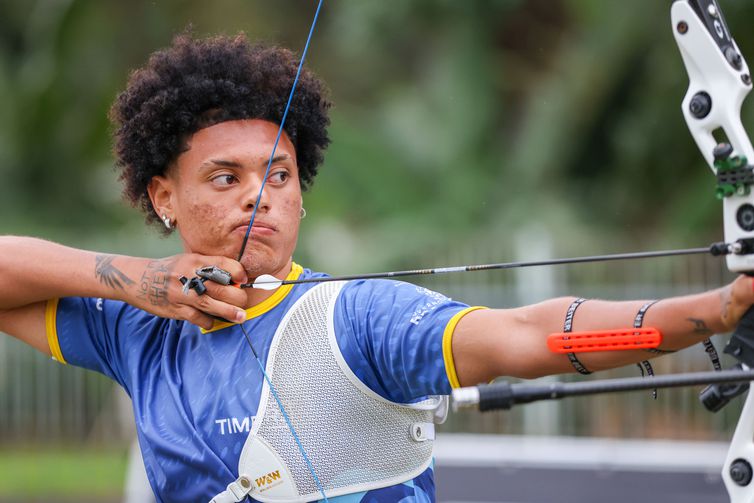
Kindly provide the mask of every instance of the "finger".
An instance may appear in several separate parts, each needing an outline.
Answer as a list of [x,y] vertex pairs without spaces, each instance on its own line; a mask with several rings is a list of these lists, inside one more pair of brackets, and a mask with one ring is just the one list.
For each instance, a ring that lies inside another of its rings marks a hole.
[[228,286],[216,284],[210,281],[204,283],[207,290],[206,294],[217,300],[242,309],[245,309],[248,299],[246,292],[234,286]]
[[217,256],[215,257],[205,257],[206,259],[211,261],[204,265],[214,265],[230,273],[234,283],[245,283],[249,281],[245,270],[241,263],[227,257]]
[[193,304],[199,310],[208,315],[218,317],[228,321],[238,323],[244,321],[246,317],[246,312],[240,308],[215,299],[208,295],[204,295],[200,296],[195,296]]
[[179,311],[180,319],[183,319],[206,330],[211,330],[214,325],[214,319],[205,313],[191,306],[183,305]]

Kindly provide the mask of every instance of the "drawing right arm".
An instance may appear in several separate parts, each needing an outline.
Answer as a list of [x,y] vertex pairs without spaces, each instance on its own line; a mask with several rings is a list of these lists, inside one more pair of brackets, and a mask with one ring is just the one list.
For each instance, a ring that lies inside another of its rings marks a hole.
[[245,315],[243,310],[247,297],[243,291],[233,287],[207,283],[207,296],[184,295],[178,277],[182,275],[192,277],[196,268],[212,264],[231,272],[234,282],[244,282],[248,279],[240,263],[225,257],[211,257],[194,254],[183,254],[161,259],[153,259],[104,254],[71,248],[36,238],[9,236],[1,236],[0,241],[0,330],[25,342],[44,353],[50,355],[45,332],[45,308],[48,300],[63,297],[97,297],[120,300],[161,317],[187,320],[204,328],[212,327],[212,315],[234,321]]

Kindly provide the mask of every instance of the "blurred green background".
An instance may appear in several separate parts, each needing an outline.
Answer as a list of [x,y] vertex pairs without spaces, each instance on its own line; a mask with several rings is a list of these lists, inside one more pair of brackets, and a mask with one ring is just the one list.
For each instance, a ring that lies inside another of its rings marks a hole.
[[[669,0],[508,0],[464,2],[433,0],[386,2],[326,1],[307,63],[329,83],[334,103],[331,146],[319,179],[305,200],[310,216],[304,227],[299,260],[308,264],[322,242],[315,238],[323,227],[334,227],[352,236],[353,259],[312,265],[351,270],[356,260],[361,267],[377,268],[404,261],[413,263],[429,248],[499,236],[534,221],[557,233],[562,247],[609,251],[614,240],[644,243],[700,244],[719,236],[720,214],[707,171],[686,129],[679,108],[688,81],[669,27]],[[124,252],[163,254],[176,248],[143,228],[140,215],[124,206],[112,166],[107,109],[133,69],[191,23],[198,35],[244,31],[253,39],[265,40],[301,50],[314,9],[314,1],[123,2],[112,1],[34,0],[0,2],[0,207],[2,232],[40,235],[65,242]],[[754,37],[747,36],[754,10],[751,2],[723,1],[730,26],[744,54],[753,53]]]
[[[304,200],[308,212],[295,260],[311,268],[339,273],[524,258],[546,237],[546,251],[556,256],[705,245],[722,237],[720,204],[714,197],[714,181],[685,126],[679,107],[688,82],[670,27],[670,0],[491,0],[464,2],[448,0],[326,0],[307,62],[329,84],[333,102],[331,146],[318,179]],[[190,24],[197,35],[248,33],[248,37],[302,50],[316,1],[227,1],[3,0],[0,11],[0,233],[40,236],[74,246],[134,255],[163,256],[181,251],[177,239],[165,239],[143,225],[143,216],[123,203],[111,155],[107,109],[133,69]],[[62,429],[51,433],[36,418],[22,429],[0,415],[0,497],[22,497],[12,489],[19,479],[4,463],[22,473],[39,471],[40,448],[59,465],[82,466],[72,473],[90,473],[88,448],[102,457],[104,491],[118,494],[127,443],[103,434]],[[643,274],[655,280],[682,281],[668,261],[654,269],[590,268],[593,277],[574,279],[567,272],[546,295],[566,293],[651,296],[678,292],[664,288],[626,290],[612,288]],[[40,414],[45,379],[6,369],[0,375],[0,410],[23,422]],[[754,3],[740,0],[720,1],[742,54],[754,57]],[[509,288],[493,296],[477,285],[467,287],[468,300],[493,305],[532,299],[512,295],[514,280],[498,274],[488,281]],[[91,418],[110,397],[109,387],[66,368],[65,372],[91,394]],[[716,286],[724,274],[684,272],[683,282],[703,287]],[[467,279],[453,278],[429,285],[450,292]],[[22,381],[34,387],[11,400],[10,385]],[[569,433],[622,435],[626,431],[581,429]],[[752,123],[752,106],[744,105],[744,125]],[[6,353],[38,358],[13,345]],[[731,421],[723,420],[715,431],[727,433]],[[584,286],[580,292],[564,291],[575,284]],[[708,431],[703,438],[724,438]],[[83,444],[84,455],[71,455]]]

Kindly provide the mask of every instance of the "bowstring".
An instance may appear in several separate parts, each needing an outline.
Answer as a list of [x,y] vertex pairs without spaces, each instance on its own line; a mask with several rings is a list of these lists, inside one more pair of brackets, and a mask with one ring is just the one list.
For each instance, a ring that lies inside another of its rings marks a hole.
[[254,348],[250,337],[243,324],[239,324],[248,344],[263,375],[277,404],[298,448],[304,459],[318,489],[325,503],[329,503],[327,496],[310,460],[306,453],[302,443],[294,428],[291,420],[285,409],[268,373],[266,371],[257,353]]
[[[291,89],[267,165],[259,192],[256,199],[250,222],[246,231],[237,260],[240,262],[244,254],[261,200],[275,154],[295,92],[320,12],[324,0],[319,0],[315,13]],[[252,344],[251,339],[242,322],[240,326],[244,335],[275,400],[295,441],[295,442],[305,461],[317,487],[325,503],[329,502],[323,487],[305,450],[281,401],[273,384]]]
[[312,24],[301,57],[296,74],[280,124],[264,175],[263,180],[254,205],[252,216],[244,237],[239,255],[237,260],[240,262],[244,254],[247,243],[249,239],[255,218],[268,177],[277,147],[284,128],[285,123],[299,79],[310,43],[317,21],[323,1],[319,0]]

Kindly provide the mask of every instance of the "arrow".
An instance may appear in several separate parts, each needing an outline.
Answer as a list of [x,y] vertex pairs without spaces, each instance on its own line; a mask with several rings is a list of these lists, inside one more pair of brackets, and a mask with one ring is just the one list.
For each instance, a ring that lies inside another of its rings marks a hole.
[[418,269],[339,276],[299,279],[301,280],[282,280],[270,275],[261,275],[252,282],[239,285],[240,288],[252,288],[266,290],[274,290],[285,285],[366,279],[392,278],[409,276],[432,275],[460,272],[467,272],[555,265],[626,260],[661,257],[702,254],[710,254],[714,256],[726,255],[730,253],[742,253],[741,247],[724,243],[715,243],[707,247],[643,252],[623,253],[532,261],[508,262],[501,263]]

